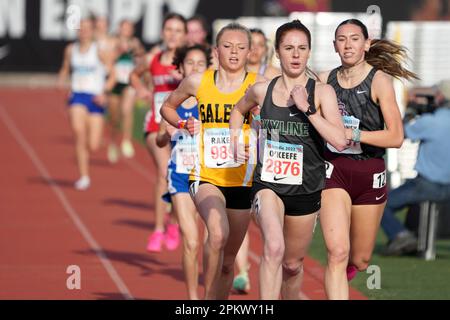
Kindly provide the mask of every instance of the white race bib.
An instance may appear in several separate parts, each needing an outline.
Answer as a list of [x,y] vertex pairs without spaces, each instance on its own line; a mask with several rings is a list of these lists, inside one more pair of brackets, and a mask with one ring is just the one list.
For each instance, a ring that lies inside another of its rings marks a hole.
[[379,189],[383,188],[386,184],[386,171],[382,171],[384,172],[374,174],[373,177],[373,188],[375,189]]
[[334,170],[334,165],[331,163],[327,161],[325,161],[326,173],[326,178],[329,179],[331,178],[333,170]]
[[189,174],[195,166],[197,162],[198,158],[198,154],[195,139],[190,136],[182,135],[182,139],[178,139],[175,146],[176,158],[176,172],[182,174]]
[[90,93],[94,93],[94,88],[98,87],[97,86],[95,74],[87,72],[76,72],[72,77],[72,91],[75,92]]
[[166,99],[171,92],[170,91],[168,92],[155,92],[154,95],[154,105],[155,119],[156,123],[160,123],[162,118],[160,111],[163,104]]
[[302,184],[303,170],[303,146],[294,144],[284,143],[268,140],[266,140],[264,151],[262,171],[261,176],[261,180],[268,182],[280,184],[300,185]]
[[115,64],[115,75],[118,83],[127,84],[129,83],[129,77],[134,68],[134,65],[132,61],[120,61]]
[[[336,150],[333,146],[328,143],[327,144],[328,149],[334,153],[347,154],[361,154],[362,152],[361,145],[362,144],[358,143],[354,146],[347,148],[342,151],[340,151]],[[353,116],[343,116],[344,127],[347,128],[355,129],[359,129],[360,121],[359,119],[358,119]]]
[[[239,167],[241,164],[234,161],[233,155],[231,150],[230,141],[230,132],[229,128],[212,128],[208,129],[205,129],[203,136],[204,146],[204,162],[206,167],[211,168],[228,168]],[[239,141],[243,140],[242,134],[239,138]]]

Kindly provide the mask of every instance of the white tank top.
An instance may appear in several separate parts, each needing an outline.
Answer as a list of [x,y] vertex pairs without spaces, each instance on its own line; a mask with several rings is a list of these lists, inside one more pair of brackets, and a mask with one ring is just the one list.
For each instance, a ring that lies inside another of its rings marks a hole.
[[80,50],[79,43],[74,43],[72,52],[71,61],[72,74],[71,76],[72,92],[81,93],[85,93],[97,95],[103,93],[106,75],[105,68],[99,57],[97,46],[94,42],[85,53],[81,53]]

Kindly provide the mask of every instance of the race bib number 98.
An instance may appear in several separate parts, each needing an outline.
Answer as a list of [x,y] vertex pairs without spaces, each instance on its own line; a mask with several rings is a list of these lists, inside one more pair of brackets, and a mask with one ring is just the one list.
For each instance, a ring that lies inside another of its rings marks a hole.
[[264,151],[263,162],[261,177],[262,180],[268,182],[281,184],[300,185],[302,184],[303,169],[303,146],[294,144],[284,143],[268,140],[266,140]]
[[230,132],[228,128],[213,128],[204,130],[203,142],[204,140],[204,162],[206,167],[211,168],[228,168],[239,167],[241,164],[235,162],[233,156],[230,145]]

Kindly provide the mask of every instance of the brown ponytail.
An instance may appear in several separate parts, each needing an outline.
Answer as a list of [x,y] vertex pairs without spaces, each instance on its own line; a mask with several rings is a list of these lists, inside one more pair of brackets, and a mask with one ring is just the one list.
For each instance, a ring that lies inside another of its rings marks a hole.
[[[402,62],[408,59],[406,48],[389,40],[375,39],[371,41],[371,46],[369,50],[365,55],[365,60],[371,65],[377,69],[382,71],[396,78],[403,78],[407,80],[415,79],[419,79],[418,75],[410,71],[402,66]],[[367,27],[358,19],[349,19],[340,23],[335,32],[335,38],[339,27],[347,24],[351,24],[359,26],[365,39],[369,39]]]
[[365,58],[368,63],[377,69],[382,71],[396,78],[403,78],[407,80],[418,79],[420,78],[416,74],[402,66],[402,62],[408,59],[406,48],[389,40],[379,39],[372,39],[369,51],[366,53]]

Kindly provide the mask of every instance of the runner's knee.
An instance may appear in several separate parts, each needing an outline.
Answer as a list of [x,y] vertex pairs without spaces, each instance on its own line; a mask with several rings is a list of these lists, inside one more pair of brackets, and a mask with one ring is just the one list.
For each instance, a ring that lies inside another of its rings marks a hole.
[[360,272],[364,271],[368,268],[370,260],[370,256],[366,255],[367,256],[359,256],[352,259],[352,263]]
[[211,231],[208,238],[208,243],[211,249],[214,250],[222,250],[225,246],[226,243],[228,239],[228,232],[219,229],[215,231]]
[[92,142],[89,144],[89,148],[90,152],[95,152],[99,150],[100,146],[100,142]]
[[288,260],[283,262],[283,268],[284,272],[288,274],[290,276],[295,276],[302,272],[303,268],[303,262],[304,258],[302,257],[303,258]]
[[264,246],[264,252],[263,257],[266,261],[270,262],[281,263],[283,259],[285,248],[284,242],[283,239],[279,239],[281,240],[275,240],[267,241]]
[[338,246],[334,246],[329,249],[328,254],[328,263],[332,265],[332,264],[336,264],[347,263],[349,256],[349,247],[344,245],[340,246],[339,244]]
[[197,254],[197,253],[199,249],[199,243],[198,239],[188,239],[184,241],[184,249],[187,253],[192,254]]

